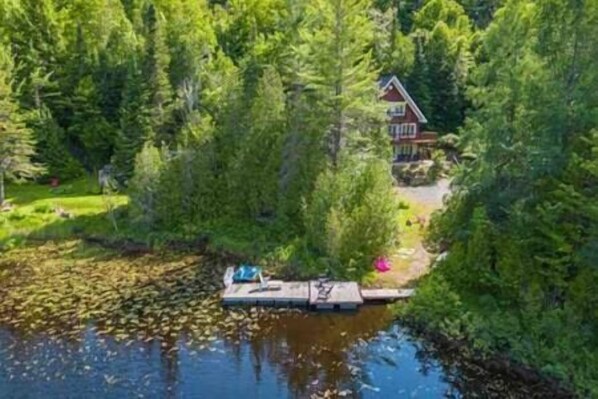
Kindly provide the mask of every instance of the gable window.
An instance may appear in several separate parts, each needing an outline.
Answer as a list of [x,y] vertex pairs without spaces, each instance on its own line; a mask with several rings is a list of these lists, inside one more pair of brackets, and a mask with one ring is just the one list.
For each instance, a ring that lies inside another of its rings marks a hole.
[[406,108],[406,103],[404,102],[400,102],[398,103],[392,103],[390,107],[387,112],[389,116],[394,117],[398,117],[405,116]]
[[405,123],[398,125],[398,134],[399,138],[415,138],[416,136],[416,124],[414,123]]

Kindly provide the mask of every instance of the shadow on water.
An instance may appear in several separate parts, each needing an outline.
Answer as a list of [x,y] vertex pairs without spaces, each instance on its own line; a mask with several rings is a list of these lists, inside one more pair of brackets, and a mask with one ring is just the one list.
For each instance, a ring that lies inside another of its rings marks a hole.
[[[351,351],[355,346],[366,342],[388,327],[391,321],[389,313],[382,307],[364,309],[358,313],[337,314],[331,313],[318,314],[310,313],[293,313],[267,320],[260,324],[260,334],[255,335],[246,343],[250,350],[256,380],[262,380],[261,371],[265,365],[274,365],[279,375],[285,378],[290,391],[296,396],[301,397],[308,393],[321,392],[333,389],[358,391],[355,380],[361,370],[351,362]],[[230,340],[224,343],[231,348],[240,362],[243,345],[235,344]]]
[[367,307],[354,314],[319,314],[300,312],[277,313],[254,322],[252,335],[248,337],[243,327],[206,345],[191,342],[191,330],[149,341],[139,339],[120,341],[97,333],[97,326],[91,325],[83,331],[81,339],[55,339],[44,334],[22,336],[15,330],[0,329],[0,391],[3,397],[79,397],[100,396],[109,398],[136,397],[271,398],[324,397],[328,391],[329,397],[399,397],[434,398],[449,397],[535,397],[524,387],[518,387],[487,375],[483,371],[465,368],[466,372],[455,362],[427,349],[426,344],[410,336],[407,330],[393,322],[389,313],[384,307]]

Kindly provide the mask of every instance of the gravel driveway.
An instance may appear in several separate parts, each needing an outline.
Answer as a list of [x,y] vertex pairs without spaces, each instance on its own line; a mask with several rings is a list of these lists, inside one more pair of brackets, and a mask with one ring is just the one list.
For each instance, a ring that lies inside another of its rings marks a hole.
[[401,197],[405,198],[409,202],[421,204],[434,210],[441,208],[443,205],[443,200],[444,196],[450,193],[450,179],[441,179],[434,184],[429,186],[409,187],[399,187],[397,190]]

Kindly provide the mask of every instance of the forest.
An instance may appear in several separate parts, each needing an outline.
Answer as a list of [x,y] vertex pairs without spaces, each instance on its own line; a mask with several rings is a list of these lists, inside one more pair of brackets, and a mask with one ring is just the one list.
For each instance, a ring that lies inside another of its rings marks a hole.
[[368,279],[374,259],[392,254],[401,240],[399,216],[405,207],[396,193],[384,106],[380,103],[378,81],[384,75],[398,75],[429,120],[429,128],[442,136],[457,135],[462,160],[453,166],[451,197],[432,219],[425,244],[443,257],[418,284],[418,295],[398,311],[399,317],[457,340],[467,340],[478,354],[502,353],[559,381],[583,397],[598,396],[598,187],[598,0],[0,0],[0,206],[19,182],[75,181],[85,176],[110,175],[103,190],[128,195],[128,205],[111,212],[114,237],[191,240],[216,234],[243,235],[259,246],[275,245],[277,260],[285,263],[294,275],[311,276],[322,273],[355,280]]

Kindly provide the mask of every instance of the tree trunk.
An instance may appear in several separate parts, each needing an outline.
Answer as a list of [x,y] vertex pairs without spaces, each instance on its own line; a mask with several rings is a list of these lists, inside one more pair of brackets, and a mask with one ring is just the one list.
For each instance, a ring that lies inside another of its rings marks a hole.
[[0,169],[0,205],[1,207],[4,203],[5,199],[4,177],[4,171],[1,171]]

